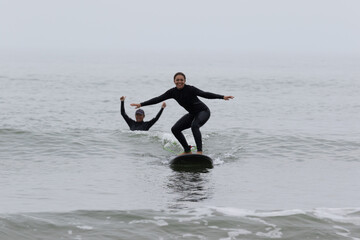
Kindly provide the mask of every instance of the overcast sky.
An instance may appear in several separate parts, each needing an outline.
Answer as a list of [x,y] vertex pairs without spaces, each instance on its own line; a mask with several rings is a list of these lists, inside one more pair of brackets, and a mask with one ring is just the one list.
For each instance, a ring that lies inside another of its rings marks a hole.
[[12,0],[0,0],[0,50],[17,50],[64,51],[157,52],[161,53],[166,52],[233,52],[237,53],[250,52],[282,52],[329,53],[360,54],[360,0],[183,0],[179,1],[167,0]]

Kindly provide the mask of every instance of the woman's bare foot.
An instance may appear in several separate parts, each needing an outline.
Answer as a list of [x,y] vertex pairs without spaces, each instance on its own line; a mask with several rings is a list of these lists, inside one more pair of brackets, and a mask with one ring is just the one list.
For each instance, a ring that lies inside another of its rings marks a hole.
[[197,151],[197,155],[198,154],[202,155],[203,154],[202,151]]
[[184,152],[178,155],[181,155],[192,154],[191,150],[190,152]]

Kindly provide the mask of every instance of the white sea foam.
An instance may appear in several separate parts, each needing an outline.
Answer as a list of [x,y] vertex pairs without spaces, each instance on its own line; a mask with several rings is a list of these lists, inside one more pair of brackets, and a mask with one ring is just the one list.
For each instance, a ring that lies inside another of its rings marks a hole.
[[233,208],[227,207],[212,207],[212,209],[216,210],[216,211],[224,214],[229,216],[248,217],[270,217],[289,216],[299,214],[306,214],[306,211],[301,210],[297,209],[291,210],[268,211],[259,211],[244,209]]
[[[220,165],[224,164],[224,161],[219,157],[215,157],[217,158],[213,158],[213,164],[216,165]],[[211,154],[210,157],[212,158]]]
[[193,239],[195,239],[206,240],[207,238],[201,235],[186,233],[187,234],[183,234],[182,237],[186,239],[188,238]]
[[350,230],[347,229],[343,227],[339,226],[333,226],[334,229],[336,229],[336,234],[340,236],[341,236],[354,240],[360,240],[360,238],[354,237],[351,236],[351,234]]
[[234,229],[222,228],[222,230],[227,231],[228,231],[228,237],[226,238],[221,238],[218,240],[228,240],[237,239],[235,238],[241,235],[248,235],[252,234],[252,232],[244,229]]
[[147,224],[149,223],[154,224],[158,226],[167,226],[168,224],[166,221],[162,220],[134,220],[128,223],[131,224]]
[[81,225],[76,227],[79,229],[86,230],[93,230],[93,228],[94,227],[85,225]]
[[283,233],[281,232],[281,228],[276,228],[267,232],[257,232],[256,235],[261,237],[272,238],[282,238]]
[[335,222],[345,223],[349,223],[360,226],[360,217],[358,213],[355,217],[352,214],[360,212],[360,208],[349,209],[351,208],[318,208],[313,211],[314,215],[321,219],[329,219]]
[[233,208],[227,207],[211,207],[211,209],[213,209],[218,212],[222,213],[229,216],[233,216],[244,217],[249,215],[254,214],[255,211],[244,209]]
[[319,208],[312,210],[304,210],[296,209],[288,210],[266,211],[260,211],[244,209],[233,208],[227,207],[209,207],[216,211],[229,216],[248,217],[262,217],[260,218],[269,217],[280,217],[296,215],[301,214],[312,214],[321,219],[330,219],[337,222],[348,223],[357,224],[355,225],[360,225],[360,216],[352,216],[352,214],[360,212],[360,209],[356,208]]

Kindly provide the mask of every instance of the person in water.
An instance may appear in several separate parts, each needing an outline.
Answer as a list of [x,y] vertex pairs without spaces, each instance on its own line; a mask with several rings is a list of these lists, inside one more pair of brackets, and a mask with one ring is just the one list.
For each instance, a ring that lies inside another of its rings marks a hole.
[[200,130],[200,127],[204,125],[210,117],[210,110],[203,102],[199,100],[198,96],[210,99],[222,99],[227,100],[235,98],[232,96],[226,96],[203,91],[191,85],[186,85],[186,77],[184,73],[179,72],[174,75],[175,88],[171,88],[163,94],[159,96],[138,104],[136,103],[130,104],[131,106],[135,106],[137,109],[144,106],[156,104],[167,99],[173,98],[183,107],[189,112],[179,119],[171,129],[172,132],[184,149],[184,154],[191,154],[190,146],[188,144],[182,132],[185,129],[191,128],[195,141],[197,149],[197,154],[202,154],[202,138]]
[[148,130],[155,124],[160,117],[163,111],[166,106],[166,102],[163,103],[161,108],[156,117],[151,120],[147,122],[142,121],[145,117],[145,113],[142,109],[138,109],[135,113],[135,117],[136,121],[132,120],[134,119],[129,118],[125,111],[124,102],[126,97],[122,96],[120,99],[121,103],[121,108],[120,110],[121,114],[132,131],[137,130],[147,131]]

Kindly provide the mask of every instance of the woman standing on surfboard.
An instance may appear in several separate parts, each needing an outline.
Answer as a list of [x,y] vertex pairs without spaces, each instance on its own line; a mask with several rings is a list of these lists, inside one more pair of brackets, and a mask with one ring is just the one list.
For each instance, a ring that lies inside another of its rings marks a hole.
[[176,87],[170,89],[163,94],[159,96],[146,101],[139,104],[134,103],[129,105],[139,108],[144,106],[156,104],[171,98],[175,99],[178,103],[188,111],[188,113],[178,120],[172,128],[172,132],[184,149],[184,154],[190,154],[191,152],[190,148],[182,132],[182,131],[191,127],[197,148],[197,154],[202,154],[202,138],[200,130],[200,127],[204,125],[210,117],[210,110],[203,102],[199,100],[198,96],[210,99],[222,99],[226,100],[233,99],[233,96],[226,96],[203,91],[193,86],[186,85],[186,78],[185,73],[179,72],[174,75],[174,82]]

